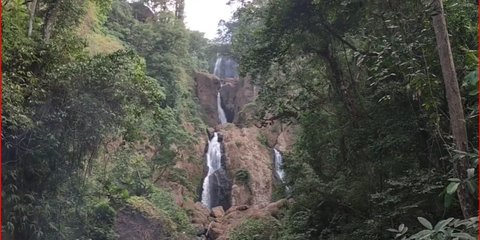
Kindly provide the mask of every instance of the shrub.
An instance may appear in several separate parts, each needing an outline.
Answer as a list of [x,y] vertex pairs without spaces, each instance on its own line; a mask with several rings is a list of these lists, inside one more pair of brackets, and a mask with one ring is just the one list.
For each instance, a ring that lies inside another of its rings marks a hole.
[[115,210],[106,202],[102,202],[93,207],[93,213],[89,216],[90,220],[88,222],[87,230],[87,234],[91,239],[102,240],[111,240],[118,239],[113,229],[115,220],[116,214]]
[[248,171],[244,169],[239,169],[241,170],[236,171],[235,175],[235,179],[236,183],[242,184],[244,185],[248,185],[250,180],[250,175]]
[[230,234],[230,240],[270,240],[279,239],[280,236],[277,233],[279,229],[279,225],[273,217],[268,219],[249,219],[245,221],[234,229]]
[[194,231],[187,214],[185,210],[179,207],[175,202],[172,196],[169,192],[159,189],[154,189],[153,193],[150,195],[149,200],[153,203],[155,207],[161,210],[165,214],[168,219],[175,223],[175,229],[179,232],[192,233]]

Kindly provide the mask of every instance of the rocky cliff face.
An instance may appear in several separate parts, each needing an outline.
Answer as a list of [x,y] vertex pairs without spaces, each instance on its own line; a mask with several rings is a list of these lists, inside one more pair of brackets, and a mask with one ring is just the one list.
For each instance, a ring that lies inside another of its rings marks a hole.
[[204,114],[203,119],[206,124],[211,127],[215,127],[219,123],[218,119],[217,100],[217,92],[220,91],[222,108],[224,109],[228,122],[235,122],[238,114],[246,104],[254,100],[254,91],[253,86],[248,79],[228,78],[221,80],[214,75],[206,73],[197,72],[194,77],[196,93],[198,100],[198,102]]
[[218,119],[217,102],[217,92],[220,87],[220,80],[213,75],[206,73],[197,72],[194,77],[195,85],[196,95],[198,99],[198,104],[200,105],[203,115],[202,120],[209,126],[215,126],[219,123]]
[[232,205],[257,204],[270,202],[272,190],[272,156],[270,151],[267,146],[263,145],[259,140],[259,131],[255,128],[246,128],[240,129],[232,124],[228,124],[220,127],[220,132],[224,137],[224,145],[226,157],[226,162],[227,168],[234,181],[232,196]]
[[[196,73],[195,78],[198,103],[204,113],[204,120],[210,127],[200,142],[204,143],[213,136],[213,132],[217,132],[222,146],[222,162],[225,166],[226,171],[216,175],[210,175],[211,191],[218,192],[220,197],[217,202],[212,204],[212,211],[209,216],[200,202],[195,203],[188,201],[182,204],[190,212],[193,223],[201,229],[209,230],[206,234],[211,239],[228,239],[228,232],[245,219],[252,217],[275,217],[280,207],[284,206],[284,202],[273,204],[272,199],[272,193],[275,187],[274,172],[274,160],[273,147],[282,152],[287,152],[291,150],[294,142],[295,128],[278,122],[262,128],[256,127],[253,117],[256,111],[255,96],[255,89],[248,79],[236,79],[228,78],[219,80],[216,76],[205,73]],[[220,91],[222,107],[228,122],[234,123],[219,124],[217,106],[217,91]],[[206,151],[204,147],[203,155],[197,157],[204,160]],[[226,202],[226,196],[230,204],[222,204]],[[204,177],[206,165],[204,164]],[[198,174],[198,170],[192,170]]]
[[254,99],[254,91],[253,86],[248,79],[225,79],[222,87],[220,90],[221,98],[222,102],[222,106],[226,114],[228,122],[237,122],[238,115],[245,105],[253,101]]

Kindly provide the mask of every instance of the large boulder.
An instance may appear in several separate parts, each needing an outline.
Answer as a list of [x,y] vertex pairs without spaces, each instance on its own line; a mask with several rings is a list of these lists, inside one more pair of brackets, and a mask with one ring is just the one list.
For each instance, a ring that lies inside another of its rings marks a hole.
[[207,228],[210,221],[209,218],[209,209],[200,202],[192,203],[191,202],[187,202],[184,207],[187,211],[187,213],[188,213],[192,223],[196,225],[201,225],[205,228]]
[[210,213],[210,215],[216,218],[220,218],[224,216],[225,213],[223,208],[222,206],[218,206],[213,208],[212,209]]

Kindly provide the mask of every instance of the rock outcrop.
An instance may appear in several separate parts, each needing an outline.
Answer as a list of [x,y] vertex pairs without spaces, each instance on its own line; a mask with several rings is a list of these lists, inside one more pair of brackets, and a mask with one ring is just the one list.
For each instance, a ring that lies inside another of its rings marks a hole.
[[215,197],[211,199],[211,206],[220,206],[225,209],[230,208],[231,204],[231,185],[230,180],[227,173],[224,169],[219,169],[209,176],[210,190]]
[[203,115],[202,119],[207,125],[212,127],[218,125],[217,97],[217,93],[220,88],[220,80],[213,75],[206,73],[197,72],[194,77],[195,85],[196,95],[198,99],[198,103],[202,111]]
[[148,216],[130,207],[126,207],[118,212],[116,218],[115,229],[119,240],[152,240],[163,239],[171,236],[169,234],[165,229],[165,224],[158,220]]
[[225,213],[223,207],[221,206],[216,207],[212,208],[210,215],[215,218],[219,218],[223,217]]
[[[288,203],[284,200],[271,203],[273,189],[277,186],[274,182],[274,160],[273,147],[282,152],[287,152],[291,150],[295,139],[296,128],[276,121],[269,125],[261,128],[255,127],[255,121],[253,117],[257,111],[257,106],[255,102],[256,90],[248,79],[228,78],[224,70],[218,70],[223,72],[220,79],[213,75],[205,73],[196,73],[195,78],[198,101],[204,115],[204,120],[208,125],[203,142],[213,137],[216,131],[221,147],[222,156],[221,161],[223,167],[209,176],[210,191],[215,193],[215,199],[210,199],[211,204],[214,208],[210,211],[200,203],[185,203],[193,223],[200,232],[204,231],[208,239],[228,239],[228,233],[246,219],[253,218],[280,217],[282,208]],[[221,104],[228,122],[234,123],[219,124],[217,106],[217,94],[220,90]],[[207,151],[208,147],[204,147],[203,160]],[[204,164],[204,171],[208,168]]]
[[248,206],[243,205],[230,208],[222,217],[213,219],[209,226],[207,230],[207,237],[210,239],[223,240],[227,240],[229,233],[247,219],[260,219],[275,218],[279,219],[281,216],[281,209],[288,206],[289,202],[285,199],[278,200],[279,201],[267,204],[266,203],[258,205]]
[[239,112],[243,109],[244,106],[254,100],[254,94],[253,87],[250,83],[249,79],[239,78],[241,79],[227,79],[223,80],[223,85],[220,91],[222,103],[222,106],[226,114],[227,120],[229,122],[236,122],[238,117]]
[[[222,109],[223,107],[228,122],[235,122],[238,114],[246,104],[254,100],[254,90],[253,86],[248,79],[230,78],[223,79],[221,80],[214,75],[206,73],[198,72],[194,75],[196,95],[201,109],[203,113],[203,120],[208,126],[213,127],[219,123],[218,119],[217,100],[217,92],[220,91]],[[221,82],[223,85],[220,89]]]
[[247,204],[240,199],[244,199],[246,196],[251,195],[251,204],[257,204],[270,202],[272,190],[272,159],[271,150],[259,141],[259,131],[255,128],[245,128],[241,129],[232,124],[226,124],[221,127],[220,131],[224,137],[224,144],[226,159],[226,166],[231,176],[238,176],[239,171],[244,171],[248,173],[247,180],[245,188],[236,188],[236,191],[232,192],[232,199],[236,199],[235,204]]

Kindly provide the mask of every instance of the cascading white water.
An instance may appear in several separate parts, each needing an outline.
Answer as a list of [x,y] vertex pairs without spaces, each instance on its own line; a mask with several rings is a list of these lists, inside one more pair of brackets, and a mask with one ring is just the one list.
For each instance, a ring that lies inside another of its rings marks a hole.
[[274,167],[275,167],[275,171],[282,182],[284,182],[285,173],[282,167],[283,167],[283,159],[281,154],[277,149],[273,149],[274,151],[275,156]]
[[214,71],[213,74],[218,77],[220,77],[221,63],[222,65],[223,58],[218,55],[220,54],[217,54],[217,59],[214,67]]
[[[220,121],[221,124],[223,124],[227,123],[225,112],[222,107],[221,102],[221,98],[220,91],[218,91],[217,94],[217,107],[218,117]],[[217,58],[214,69],[214,75],[220,78],[221,78],[220,73],[221,75],[220,71],[223,59],[219,54],[217,54]],[[223,85],[220,81],[220,90]]]
[[221,124],[223,124],[227,123],[227,121],[225,113],[221,105],[221,96],[219,91],[217,94],[217,104],[218,116]]
[[213,137],[208,143],[208,149],[206,157],[207,159],[208,173],[204,180],[203,184],[202,199],[202,203],[209,208],[212,208],[211,204],[210,177],[213,173],[221,168],[221,145],[218,141],[218,133],[215,132]]

